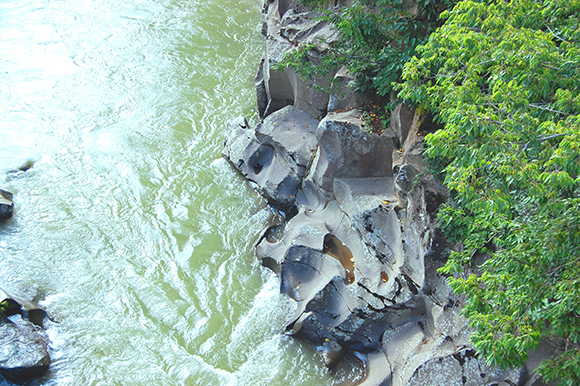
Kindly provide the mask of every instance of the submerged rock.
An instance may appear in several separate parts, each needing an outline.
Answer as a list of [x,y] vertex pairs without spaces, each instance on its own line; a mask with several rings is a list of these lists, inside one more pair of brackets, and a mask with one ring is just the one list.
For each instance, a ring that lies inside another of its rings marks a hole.
[[22,288],[17,288],[9,293],[0,287],[0,311],[3,317],[6,318],[15,315],[20,315],[25,319],[38,326],[42,327],[45,318],[52,319],[45,308],[38,304],[39,297],[41,296],[37,288],[30,286],[25,286]]
[[19,383],[25,382],[42,375],[48,368],[51,362],[48,350],[48,340],[44,333],[41,329],[30,322],[19,317],[15,317],[11,321],[3,320],[0,324],[0,374],[6,379],[12,382]]
[[28,298],[24,295],[11,295],[0,288],[0,375],[11,382],[19,383],[26,382],[43,374],[48,368],[51,362],[48,348],[49,342],[42,328],[43,321],[48,315],[45,309],[37,304],[33,298]]
[[12,170],[9,170],[8,173],[11,174],[17,174],[23,172],[25,172],[29,170],[34,166],[35,162],[35,161],[29,159],[23,164],[17,168]]

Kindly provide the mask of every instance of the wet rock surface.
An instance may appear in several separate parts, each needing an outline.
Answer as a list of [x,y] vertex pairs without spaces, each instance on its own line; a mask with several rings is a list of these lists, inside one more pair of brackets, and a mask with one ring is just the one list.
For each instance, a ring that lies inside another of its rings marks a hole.
[[[282,55],[303,42],[311,42],[318,37],[335,38],[325,24],[316,19],[317,15],[291,1],[273,0],[265,6],[267,16],[264,29],[267,41],[265,53],[257,78],[258,106],[264,121],[253,130],[242,117],[228,122],[223,156],[269,201],[276,219],[264,232],[256,247],[257,259],[280,276],[280,291],[295,302],[295,309],[288,322],[288,333],[314,345],[330,369],[348,357],[363,361],[366,375],[361,385],[522,385],[530,379],[530,369],[501,371],[489,367],[475,355],[469,340],[471,330],[461,313],[462,299],[456,296],[437,271],[446,261],[448,245],[435,223],[437,209],[447,198],[447,191],[426,172],[422,159],[422,120],[413,109],[403,105],[396,107],[390,128],[381,136],[369,133],[353,105],[361,99],[342,95],[313,95],[312,81],[304,81],[289,71],[275,73],[270,68]],[[328,112],[333,107],[348,107],[345,111]],[[348,73],[336,75],[348,82]]]

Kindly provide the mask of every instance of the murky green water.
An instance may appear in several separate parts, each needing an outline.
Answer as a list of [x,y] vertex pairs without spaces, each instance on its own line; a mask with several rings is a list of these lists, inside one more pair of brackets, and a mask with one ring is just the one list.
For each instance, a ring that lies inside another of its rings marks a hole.
[[[53,365],[38,385],[332,385],[343,379],[329,376],[313,350],[283,334],[290,303],[278,294],[278,279],[257,265],[252,251],[268,214],[262,202],[220,156],[225,121],[235,116],[255,117],[254,73],[262,51],[261,0],[128,0],[0,0],[0,187],[15,193],[15,217],[0,225],[0,280],[3,287],[33,283],[47,296],[42,302],[59,322],[48,329],[53,343]],[[31,158],[37,163],[26,173],[6,173]]]

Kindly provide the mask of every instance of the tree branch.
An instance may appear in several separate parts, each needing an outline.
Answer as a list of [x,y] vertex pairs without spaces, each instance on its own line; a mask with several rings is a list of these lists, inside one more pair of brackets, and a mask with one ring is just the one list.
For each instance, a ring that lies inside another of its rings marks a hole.
[[558,110],[554,110],[537,104],[531,103],[530,102],[530,107],[536,108],[538,109],[547,111],[560,114],[563,115],[570,116],[572,115]]

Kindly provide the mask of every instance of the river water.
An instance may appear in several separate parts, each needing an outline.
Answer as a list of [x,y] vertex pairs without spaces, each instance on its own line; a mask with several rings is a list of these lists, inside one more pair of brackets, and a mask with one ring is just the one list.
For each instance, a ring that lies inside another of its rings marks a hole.
[[[47,374],[34,385],[336,385],[349,378],[350,374],[329,375],[314,350],[283,333],[292,304],[280,295],[278,278],[257,264],[253,249],[269,214],[264,203],[221,157],[225,121],[239,114],[257,121],[253,78],[264,44],[260,33],[262,0],[0,0],[0,188],[14,192],[15,216],[0,225],[0,285],[9,288],[37,288],[57,323],[49,323],[53,362]],[[10,173],[28,160],[36,162],[27,172]]]

